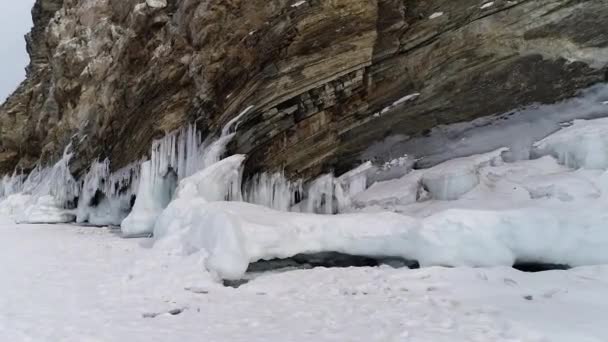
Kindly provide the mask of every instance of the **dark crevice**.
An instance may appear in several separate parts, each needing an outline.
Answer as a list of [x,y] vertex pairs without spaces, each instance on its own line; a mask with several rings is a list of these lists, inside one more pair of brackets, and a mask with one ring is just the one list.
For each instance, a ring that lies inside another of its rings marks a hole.
[[563,264],[542,263],[538,262],[516,262],[513,266],[514,269],[524,272],[531,273],[543,272],[547,271],[560,270],[567,270],[571,268],[569,265]]
[[251,280],[255,278],[257,274],[268,272],[276,272],[303,269],[310,269],[318,267],[335,268],[362,267],[368,267],[389,266],[395,268],[405,268],[416,269],[420,268],[418,261],[405,259],[400,257],[368,256],[353,255],[336,252],[319,252],[321,253],[298,254],[289,258],[265,260],[258,261],[250,264],[248,268],[247,273],[243,279],[235,280],[223,280],[223,286],[237,288],[247,283]]
[[375,267],[383,265],[387,265],[396,268],[401,268],[405,267],[412,268],[419,268],[419,262],[396,257],[381,257],[353,255],[336,252],[320,252],[322,253],[298,254],[290,258],[266,260],[256,262],[250,264],[247,272],[251,273],[266,272],[281,269],[289,268],[306,269],[318,267],[335,268],[360,267]]

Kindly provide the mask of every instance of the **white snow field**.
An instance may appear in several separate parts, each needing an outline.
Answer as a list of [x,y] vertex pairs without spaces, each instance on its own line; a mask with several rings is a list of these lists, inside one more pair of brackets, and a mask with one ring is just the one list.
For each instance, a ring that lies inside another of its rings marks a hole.
[[258,341],[379,341],[448,342],[461,341],[602,342],[608,339],[605,317],[608,310],[608,266],[597,266],[539,273],[523,273],[506,267],[481,269],[455,268],[393,269],[389,267],[297,270],[260,274],[253,281],[236,289],[221,286],[203,271],[203,256],[199,253],[186,258],[169,254],[165,249],[147,249],[146,240],[122,239],[106,229],[59,225],[11,225],[0,226],[0,292],[0,336],[3,341]]

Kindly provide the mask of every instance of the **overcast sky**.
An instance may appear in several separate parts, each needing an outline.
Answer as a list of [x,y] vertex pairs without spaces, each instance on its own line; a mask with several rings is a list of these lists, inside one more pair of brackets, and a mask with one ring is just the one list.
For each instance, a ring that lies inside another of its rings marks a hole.
[[31,8],[36,0],[0,0],[0,99],[0,103],[4,101],[7,97],[25,77],[24,67],[29,63],[29,58],[26,52],[24,36],[30,29],[32,25],[31,16]]

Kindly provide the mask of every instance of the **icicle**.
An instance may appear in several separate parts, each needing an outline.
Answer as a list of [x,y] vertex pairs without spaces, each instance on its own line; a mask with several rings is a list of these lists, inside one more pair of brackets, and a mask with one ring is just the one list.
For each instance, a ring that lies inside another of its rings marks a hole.
[[306,192],[306,199],[302,208],[308,213],[331,214],[341,212],[351,206],[353,197],[367,188],[367,183],[368,175],[374,168],[371,162],[367,162],[337,178],[330,174],[324,175],[311,182]]
[[334,200],[335,178],[332,174],[326,174],[313,181],[309,187],[307,193],[306,212],[324,214],[334,214],[334,208],[333,204]]
[[220,138],[205,148],[202,160],[202,170],[220,161],[222,157],[226,150],[228,144],[234,137],[238,128],[239,121],[254,107],[250,106],[243,111],[238,115],[227,123],[224,127],[223,127]]
[[278,210],[286,211],[290,211],[292,207],[300,200],[303,192],[302,181],[290,182],[285,176],[283,172],[279,172],[271,174],[265,173],[255,175],[247,182],[245,196],[245,200],[248,202],[265,206]]
[[5,175],[2,179],[0,183],[0,198],[5,198],[11,195],[18,193],[22,191],[25,178],[22,172],[17,173],[16,169],[11,176]]
[[113,198],[123,195],[128,196],[135,194],[138,188],[140,175],[140,166],[142,162],[136,162],[131,164],[130,164],[125,167],[110,174],[108,181],[106,181],[103,190],[102,190],[106,196]]
[[23,192],[27,194],[39,197],[50,195],[59,203],[64,206],[78,197],[80,192],[80,188],[79,184],[73,177],[69,169],[69,163],[72,157],[71,148],[71,144],[66,147],[62,158],[52,167],[43,168],[39,165],[30,173],[23,185]]

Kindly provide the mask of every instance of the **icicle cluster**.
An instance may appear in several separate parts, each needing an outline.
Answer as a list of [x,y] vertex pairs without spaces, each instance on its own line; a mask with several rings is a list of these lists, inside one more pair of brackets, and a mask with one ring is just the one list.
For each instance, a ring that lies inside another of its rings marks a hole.
[[66,147],[62,158],[52,167],[42,167],[39,165],[30,173],[24,182],[22,188],[23,193],[39,198],[45,196],[52,196],[57,202],[64,206],[78,198],[80,191],[80,185],[73,177],[69,169],[69,163],[72,157],[71,148],[71,144]]
[[110,174],[103,190],[106,196],[113,198],[117,197],[121,195],[129,196],[136,193],[139,184],[140,174],[140,168],[141,162],[136,162],[131,164]]
[[368,174],[373,170],[373,166],[371,162],[367,162],[337,178],[330,174],[323,175],[311,183],[306,192],[306,200],[304,208],[307,213],[332,214],[340,212],[351,206],[353,197],[367,188]]
[[162,138],[153,142],[151,150],[151,156],[152,178],[156,179],[160,177],[165,177],[171,170],[177,174],[178,180],[185,178],[200,170],[202,165],[201,150],[201,136],[195,125],[191,124]]
[[297,181],[293,182],[287,179],[282,171],[272,174],[266,173],[258,174],[251,178],[246,184],[244,198],[247,202],[261,205],[278,210],[285,211],[290,211],[293,206],[301,200],[303,193],[303,188],[302,181]]
[[25,175],[21,172],[18,173],[16,169],[11,176],[5,175],[0,182],[0,198],[4,198],[17,193],[21,192],[23,189],[23,184],[25,180]]

